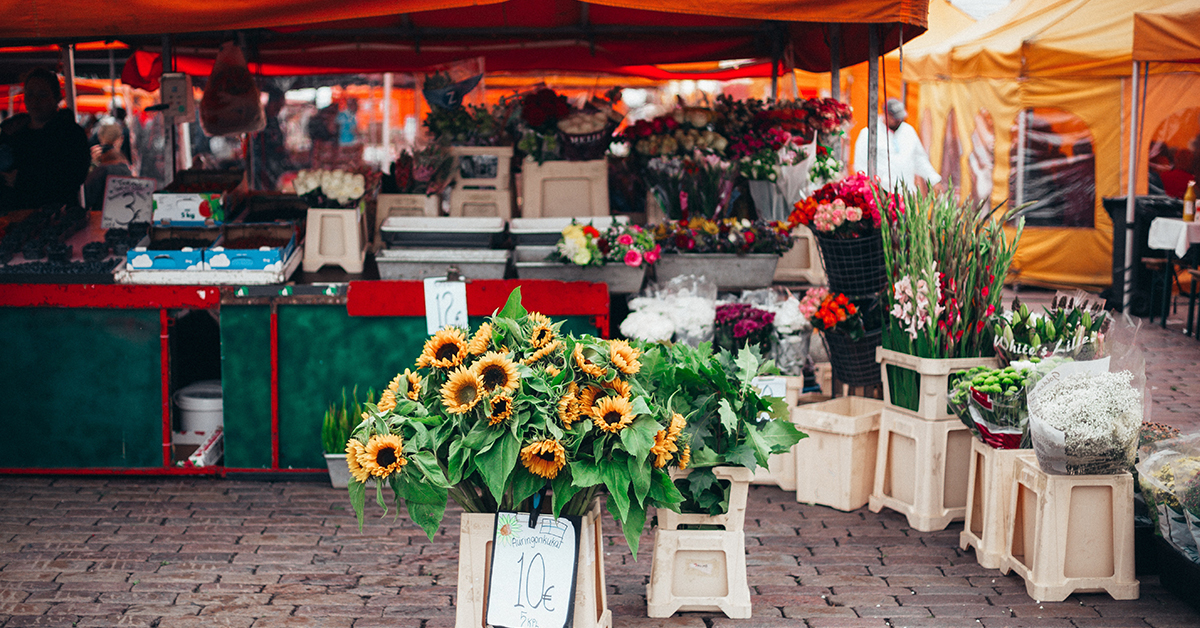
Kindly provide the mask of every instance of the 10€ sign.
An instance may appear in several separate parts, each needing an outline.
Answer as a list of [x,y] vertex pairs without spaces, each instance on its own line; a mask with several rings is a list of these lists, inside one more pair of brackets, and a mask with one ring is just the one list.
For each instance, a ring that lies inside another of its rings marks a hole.
[[539,517],[534,528],[529,527],[529,513],[501,512],[497,513],[488,593],[486,623],[492,626],[507,628],[557,628],[571,626],[574,602],[581,519],[577,517],[555,518],[546,514]]

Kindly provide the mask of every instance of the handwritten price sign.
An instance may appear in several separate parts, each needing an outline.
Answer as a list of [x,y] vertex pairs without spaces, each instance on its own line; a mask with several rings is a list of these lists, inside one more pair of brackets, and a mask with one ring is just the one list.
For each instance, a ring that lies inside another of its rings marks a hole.
[[577,517],[554,518],[548,515],[539,516],[535,529],[528,528],[529,513],[502,512],[497,513],[490,577],[486,623],[497,628],[563,628],[572,625],[581,519]]
[[424,289],[425,307],[427,322],[427,333],[431,335],[448,325],[463,327],[468,327],[466,291],[464,281],[449,281],[440,277],[424,278]]
[[102,228],[107,229],[118,227],[125,228],[132,222],[150,222],[153,204],[152,197],[157,184],[157,180],[145,178],[110,176],[106,178],[106,184],[102,208]]

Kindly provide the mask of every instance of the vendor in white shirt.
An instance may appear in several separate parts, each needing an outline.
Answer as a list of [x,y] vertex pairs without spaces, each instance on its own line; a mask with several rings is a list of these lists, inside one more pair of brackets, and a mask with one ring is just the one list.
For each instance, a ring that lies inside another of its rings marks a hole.
[[[931,163],[915,129],[904,121],[907,115],[904,105],[899,99],[887,99],[884,118],[880,119],[880,125],[877,137],[877,152],[876,172],[884,189],[891,189],[902,182],[910,190],[926,191],[926,186],[937,186],[941,181],[941,177]],[[854,161],[854,171],[864,173],[868,172],[868,128],[864,127],[859,133],[855,144]]]

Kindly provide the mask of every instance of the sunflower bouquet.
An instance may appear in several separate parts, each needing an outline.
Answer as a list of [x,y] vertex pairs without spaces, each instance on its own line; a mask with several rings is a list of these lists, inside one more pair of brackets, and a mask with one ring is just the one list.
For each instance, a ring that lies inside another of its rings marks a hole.
[[471,334],[462,328],[446,327],[428,339],[415,367],[395,376],[376,405],[369,404],[347,445],[347,463],[353,476],[349,486],[350,497],[361,525],[367,482],[376,479],[377,501],[384,509],[383,484],[390,485],[398,502],[404,499],[411,518],[432,537],[440,523],[449,498],[470,512],[531,509],[533,496],[548,490],[554,516],[584,515],[599,492],[608,492],[607,508],[622,525],[628,542],[635,554],[648,506],[677,508],[682,498],[665,469],[668,464],[686,465],[689,453],[683,431],[687,421],[654,403],[639,377],[641,352],[624,341],[563,334],[559,323],[522,307],[518,287],[503,308]]

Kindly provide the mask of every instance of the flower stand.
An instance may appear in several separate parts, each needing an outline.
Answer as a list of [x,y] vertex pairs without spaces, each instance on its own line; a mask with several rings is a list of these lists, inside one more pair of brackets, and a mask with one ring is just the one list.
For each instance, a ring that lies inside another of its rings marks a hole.
[[801,282],[816,286],[825,284],[827,280],[820,257],[820,250],[812,231],[804,225],[798,225],[793,232],[795,239],[793,247],[781,256],[777,265],[774,277],[774,282]]
[[830,291],[834,293],[843,293],[851,297],[862,297],[879,294],[887,285],[881,233],[877,232],[869,236],[849,239],[830,238],[816,234],[816,240],[819,244],[821,256]]
[[[463,513],[461,521],[456,617],[455,628],[485,628],[487,585],[491,561],[495,514],[487,513]],[[575,628],[613,628],[612,611],[608,608],[603,556],[604,539],[601,528],[601,507],[597,501],[583,518],[580,540],[573,624]]]
[[690,275],[703,276],[715,283],[719,291],[738,291],[746,289],[763,288],[771,286],[779,256],[772,254],[753,254],[741,255],[730,253],[688,253],[686,254],[664,254],[655,265],[657,281],[662,286],[675,276]]
[[843,511],[855,510],[867,504],[874,484],[875,466],[882,400],[848,396],[798,407],[793,410],[793,423],[809,436],[794,445],[796,502],[822,504]]
[[302,267],[305,272],[314,272],[327,264],[339,265],[346,273],[362,273],[366,254],[366,222],[359,208],[342,209],[324,208],[308,208],[306,218],[305,248]]
[[324,454],[330,477],[332,488],[347,489],[351,475],[346,461],[346,454]]
[[[924,358],[880,347],[876,353],[883,385],[885,404],[889,409],[925,420],[934,421],[958,418],[947,408],[949,378],[950,374],[977,366],[998,366],[996,358],[950,358],[946,359]],[[918,397],[915,408],[898,405],[893,399],[892,385],[896,383],[888,381],[897,368],[915,372],[918,378]]]
[[512,216],[513,195],[511,189],[494,190],[490,189],[461,189],[456,187],[451,191],[449,215],[453,217],[498,217],[504,220],[509,220]]
[[608,180],[608,165],[605,159],[586,161],[548,161],[541,164],[528,158],[523,162],[521,177],[522,205],[522,216],[526,218],[609,216]]
[[965,517],[972,433],[955,417],[946,420],[928,421],[899,412],[886,405],[881,410],[878,446],[876,451],[874,484],[868,507],[874,513],[886,507],[905,515],[910,526],[916,530],[926,532],[942,530],[952,521],[961,520]]
[[515,150],[511,147],[467,146],[451,146],[450,151],[454,159],[452,171],[456,189],[482,189],[505,190],[510,189],[512,157]]
[[[680,611],[719,611],[731,618],[742,619],[751,618],[751,604],[746,567],[744,522],[751,471],[741,467],[719,467],[714,469],[717,479],[730,482],[731,487],[728,512],[722,515],[680,514],[664,509],[659,509],[649,584],[646,588],[648,617],[655,618],[669,617]],[[680,530],[681,525],[717,526],[724,529]],[[672,479],[685,478],[689,471],[672,470]]]
[[960,548],[964,550],[973,546],[979,566],[1007,571],[1005,556],[1005,536],[1009,528],[1009,503],[1014,475],[1014,466],[1017,458],[1034,456],[1031,449],[996,449],[973,438],[969,471],[967,503],[963,530],[960,534]]
[[581,281],[606,284],[610,293],[619,294],[639,293],[644,280],[646,264],[634,268],[623,263],[610,263],[603,266],[579,266],[574,264],[546,261],[546,256],[553,250],[554,246],[517,246],[514,250],[514,260],[518,279],[549,279],[561,281]]
[[1014,479],[1009,504],[1011,522],[1006,535],[1005,558],[1008,566],[1025,580],[1028,595],[1038,601],[1062,601],[1075,592],[1108,592],[1115,600],[1138,599],[1139,583],[1135,577],[1133,511],[1133,480],[1131,474],[1078,476],[1050,475],[1041,470],[1035,458],[1019,457],[1014,464]]

